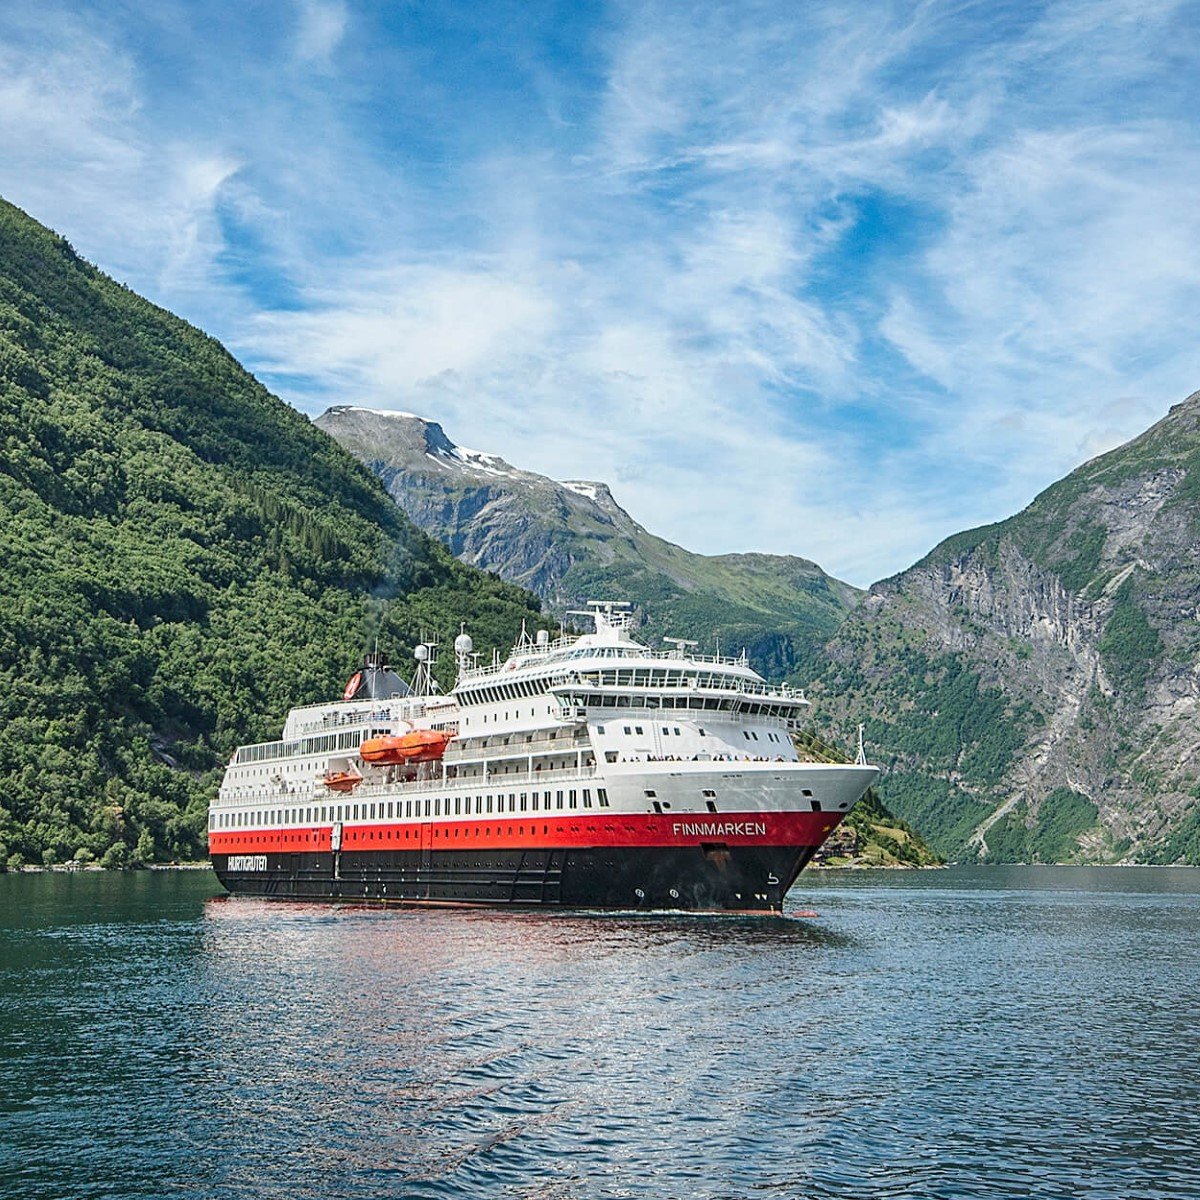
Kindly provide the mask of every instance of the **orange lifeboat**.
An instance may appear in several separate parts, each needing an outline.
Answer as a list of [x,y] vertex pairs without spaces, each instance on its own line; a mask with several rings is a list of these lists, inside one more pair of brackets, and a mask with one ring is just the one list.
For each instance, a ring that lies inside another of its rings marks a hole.
[[382,765],[427,762],[441,759],[453,735],[442,731],[421,729],[401,735],[387,735],[366,739],[360,747],[360,756],[365,762]]
[[325,774],[323,781],[325,787],[331,791],[342,793],[351,792],[362,781],[363,777],[355,771],[330,771]]

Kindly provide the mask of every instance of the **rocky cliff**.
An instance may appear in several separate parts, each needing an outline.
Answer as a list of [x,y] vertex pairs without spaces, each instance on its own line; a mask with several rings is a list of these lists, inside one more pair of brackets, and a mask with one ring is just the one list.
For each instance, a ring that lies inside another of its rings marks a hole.
[[1008,521],[953,536],[905,573],[875,585],[827,646],[830,661],[817,688],[823,711],[841,728],[864,719],[873,753],[891,768],[882,795],[944,853],[996,861],[1200,861],[1200,396],[1197,392],[1139,438],[1080,467]]
[[439,425],[413,415],[342,406],[331,409],[315,422],[377,474],[394,498],[416,524],[446,544],[461,559],[534,591],[556,615],[594,598],[625,598],[638,604],[647,622],[641,636],[651,639],[666,634],[692,638],[733,651],[746,647],[757,668],[776,677],[807,668],[814,650],[831,634],[861,593],[802,558],[761,554],[706,556],[691,553],[648,532],[621,508],[604,482],[558,481],[512,466],[497,456],[456,446]]

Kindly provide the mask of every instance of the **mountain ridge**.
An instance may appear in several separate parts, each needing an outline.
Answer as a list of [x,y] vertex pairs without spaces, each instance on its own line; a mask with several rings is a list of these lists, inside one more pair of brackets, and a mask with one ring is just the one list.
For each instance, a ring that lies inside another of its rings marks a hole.
[[922,830],[942,853],[994,861],[1200,861],[1200,624],[1200,391],[1172,407],[1168,415],[1127,444],[1087,461],[1010,518],[948,537],[909,569],[876,584],[826,646],[830,662],[814,689],[834,721],[864,720],[872,743],[893,768],[884,792],[890,807]]
[[585,480],[560,481],[511,465],[499,456],[455,445],[439,423],[411,414],[342,405],[331,408],[314,421],[377,473],[395,500],[422,529],[443,541],[458,557],[535,591],[552,612],[560,614],[601,593],[635,600],[648,614],[647,636],[674,633],[695,638],[719,638],[727,647],[746,645],[752,661],[769,676],[796,672],[858,599],[859,590],[830,576],[806,558],[758,553],[707,556],[694,554],[649,532],[620,506],[606,482]]

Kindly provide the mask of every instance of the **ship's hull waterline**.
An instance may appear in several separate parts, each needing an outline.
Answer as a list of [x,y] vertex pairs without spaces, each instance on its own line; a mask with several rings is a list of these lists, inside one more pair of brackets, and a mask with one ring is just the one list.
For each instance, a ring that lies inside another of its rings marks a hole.
[[213,856],[213,866],[223,885],[233,894],[288,900],[378,902],[406,905],[469,905],[626,910],[666,910],[780,912],[787,891],[817,846],[711,846],[704,847],[554,848],[520,850],[319,852]]

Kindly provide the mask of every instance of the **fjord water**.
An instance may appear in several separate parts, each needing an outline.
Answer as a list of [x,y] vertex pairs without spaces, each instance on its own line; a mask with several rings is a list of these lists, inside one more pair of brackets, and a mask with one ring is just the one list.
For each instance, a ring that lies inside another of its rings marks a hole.
[[819,919],[393,911],[225,899],[208,872],[0,876],[0,1193],[5,1197],[771,1197],[1179,1197],[1200,1195],[1200,871],[995,868],[916,873],[806,873],[790,897],[792,911],[813,906]]

